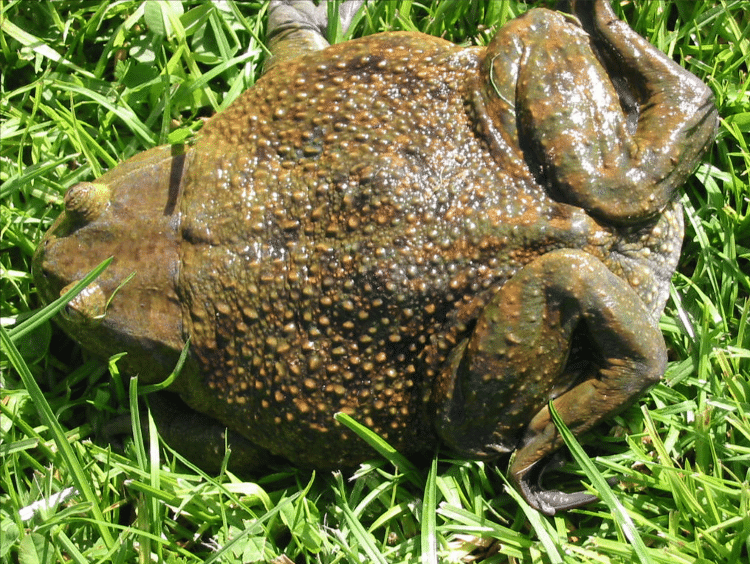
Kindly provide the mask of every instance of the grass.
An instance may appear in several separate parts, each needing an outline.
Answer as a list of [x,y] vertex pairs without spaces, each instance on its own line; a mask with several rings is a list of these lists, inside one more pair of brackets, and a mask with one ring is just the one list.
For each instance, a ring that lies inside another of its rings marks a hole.
[[[170,451],[143,443],[140,425],[122,448],[100,439],[101,425],[137,407],[134,385],[115,366],[90,359],[38,313],[40,307],[29,273],[32,250],[61,208],[64,190],[82,180],[90,180],[133,154],[160,143],[179,142],[200,128],[201,119],[219,111],[253,83],[263,62],[264,2],[29,2],[0,0],[0,341],[0,561],[5,562],[395,562],[613,562],[726,563],[750,559],[750,230],[748,170],[750,19],[746,3],[734,0],[616,3],[618,12],[640,33],[708,83],[715,92],[722,120],[718,139],[685,190],[686,234],[682,258],[661,324],[671,355],[666,378],[635,405],[581,440],[592,459],[583,468],[597,482],[597,472],[619,480],[604,502],[548,518],[527,509],[504,483],[504,467],[439,457],[416,466],[384,448],[353,475],[314,473],[280,465],[249,483],[226,473],[218,479],[201,473]],[[421,30],[462,43],[485,44],[496,27],[526,8],[513,2],[448,2],[423,4],[405,1],[378,2],[354,30],[355,36],[391,29]],[[563,477],[575,486],[576,475],[590,483],[573,465]]]

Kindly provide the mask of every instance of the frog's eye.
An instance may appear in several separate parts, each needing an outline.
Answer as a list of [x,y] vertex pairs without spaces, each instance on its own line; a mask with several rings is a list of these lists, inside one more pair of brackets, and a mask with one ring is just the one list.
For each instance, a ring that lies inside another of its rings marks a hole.
[[109,204],[111,195],[111,191],[107,185],[99,183],[82,182],[71,187],[66,193],[64,199],[65,209],[68,214],[75,219],[88,223],[92,222],[99,217]]
[[[95,324],[102,320],[106,312],[107,301],[103,289],[95,282],[88,286],[79,294],[70,301],[61,312],[64,319],[69,322],[78,325],[90,325]],[[76,281],[66,286],[60,291],[60,295],[64,294],[73,286],[78,282]]]

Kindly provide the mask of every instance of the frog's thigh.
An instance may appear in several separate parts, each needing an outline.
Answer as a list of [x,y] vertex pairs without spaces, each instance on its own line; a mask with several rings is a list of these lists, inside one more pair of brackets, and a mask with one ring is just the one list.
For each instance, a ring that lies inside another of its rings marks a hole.
[[[487,50],[494,54],[492,66],[493,84],[514,88],[504,96],[514,96],[520,142],[533,170],[537,171],[540,181],[556,191],[556,198],[575,205],[611,222],[633,223],[652,216],[664,208],[693,169],[715,131],[716,113],[711,92],[706,86],[616,19],[606,2],[589,3],[578,2],[578,12],[593,28],[590,34],[568,17],[543,10],[532,10],[499,34]],[[521,45],[521,53],[510,58],[502,53],[514,53],[513,45]],[[513,42],[511,32],[523,40]],[[507,76],[516,77],[514,82],[501,79]],[[607,69],[601,60],[612,61]]]
[[[479,317],[472,337],[456,349],[436,388],[437,421],[438,431],[445,443],[463,455],[485,457],[519,448],[511,472],[520,481],[531,466],[559,447],[562,442],[549,416],[546,404],[555,397],[555,407],[574,433],[581,433],[624,406],[661,377],[665,369],[666,353],[662,334],[650,323],[648,314],[638,295],[624,281],[614,275],[596,258],[579,250],[557,250],[541,256],[524,267],[501,288]],[[599,361],[582,382],[580,375],[566,366],[572,335],[579,326],[583,329]]]

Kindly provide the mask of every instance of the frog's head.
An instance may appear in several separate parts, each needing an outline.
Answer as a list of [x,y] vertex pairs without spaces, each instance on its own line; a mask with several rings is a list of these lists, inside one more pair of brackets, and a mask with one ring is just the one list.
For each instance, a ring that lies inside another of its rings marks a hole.
[[183,345],[181,311],[176,291],[179,268],[178,252],[179,202],[181,184],[187,160],[184,153],[166,145],[140,154],[123,163],[92,183],[84,182],[71,187],[65,195],[65,209],[44,237],[33,258],[33,275],[41,297],[46,302],[53,301],[109,256],[114,259],[105,271],[67,306],[57,320],[64,330],[91,352],[103,358],[122,351],[129,353],[119,363],[127,373],[138,374],[147,382],[159,381],[169,374]]

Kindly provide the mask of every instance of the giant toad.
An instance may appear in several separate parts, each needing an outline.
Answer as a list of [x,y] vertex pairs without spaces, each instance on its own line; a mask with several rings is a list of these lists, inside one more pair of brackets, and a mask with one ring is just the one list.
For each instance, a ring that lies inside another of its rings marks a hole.
[[[316,469],[350,466],[372,455],[366,444],[332,418],[337,411],[347,413],[378,432],[405,454],[442,445],[459,456],[488,459],[516,450],[510,476],[531,505],[549,514],[591,498],[539,489],[530,471],[562,445],[546,407],[550,400],[576,435],[633,401],[665,372],[665,345],[657,326],[680,250],[683,223],[676,194],[712,139],[718,121],[709,89],[616,19],[607,2],[572,2],[572,16],[536,8],[501,28],[487,48],[461,48],[440,39],[415,33],[384,33],[328,47],[323,38],[325,13],[306,2],[272,2],[268,35],[274,58],[257,84],[205,125],[194,145],[159,147],[132,158],[95,181],[70,188],[64,210],[37,250],[33,267],[41,295],[49,302],[108,255],[115,258],[109,269],[70,304],[60,325],[87,348],[102,357],[126,350],[121,366],[149,383],[168,376],[189,337],[189,360],[171,389],[216,429],[230,428],[239,465],[262,464],[271,453]],[[166,424],[163,430],[210,456],[213,444],[198,427]],[[347,26],[361,1],[344,3],[341,22]]]

